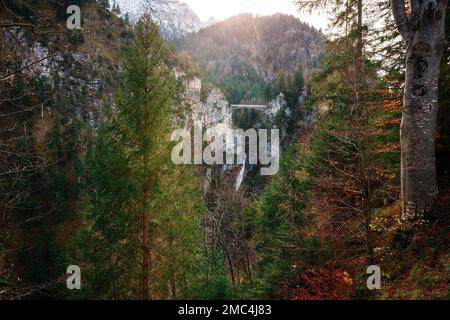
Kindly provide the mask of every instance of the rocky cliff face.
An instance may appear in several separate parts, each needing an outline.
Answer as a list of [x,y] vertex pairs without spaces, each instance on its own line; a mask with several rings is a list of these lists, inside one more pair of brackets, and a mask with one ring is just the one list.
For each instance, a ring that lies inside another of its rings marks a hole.
[[283,93],[280,93],[278,96],[273,99],[268,103],[268,107],[266,111],[266,115],[272,118],[276,116],[281,109],[287,105],[287,103],[285,97]]
[[[105,18],[105,12],[95,4],[87,3],[83,8],[83,32],[75,31],[67,33],[63,19],[54,28],[62,31],[39,36],[31,34],[19,28],[6,30],[4,34],[5,46],[12,48],[11,56],[20,57],[20,63],[23,70],[21,77],[23,86],[27,87],[31,84],[38,84],[42,87],[48,87],[45,91],[39,88],[37,92],[29,91],[32,96],[41,96],[47,98],[41,104],[41,116],[46,111],[52,116],[59,107],[61,98],[71,101],[66,112],[73,112],[80,121],[94,126],[101,114],[103,105],[111,102],[112,94],[112,85],[117,79],[120,57],[129,40],[131,31],[118,17],[111,15]],[[10,64],[5,55],[5,70],[13,70],[16,66]],[[39,14],[52,16],[53,12],[50,8]],[[8,83],[12,85],[15,76],[11,76]]]
[[184,72],[175,71],[175,75],[177,80],[183,83],[182,95],[181,102],[188,115],[185,119],[185,126],[190,126],[195,122],[201,122],[204,129],[205,128],[213,128],[211,127],[226,129],[232,128],[232,110],[230,105],[222,91],[218,88],[202,81],[199,77],[195,76],[191,78],[187,78]]
[[195,12],[186,4],[176,0],[118,0],[117,2],[119,5],[123,16],[128,12],[131,22],[135,23],[143,12],[148,11],[156,22],[160,25],[161,31],[161,35],[166,39],[177,39],[189,33],[196,32],[205,27],[214,23],[215,21],[210,19],[206,22],[202,22]]

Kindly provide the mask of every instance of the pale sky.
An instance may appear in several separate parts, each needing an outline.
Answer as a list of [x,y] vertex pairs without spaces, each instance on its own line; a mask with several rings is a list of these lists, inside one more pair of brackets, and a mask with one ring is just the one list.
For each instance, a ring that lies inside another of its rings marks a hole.
[[311,14],[303,12],[299,13],[292,0],[179,0],[186,3],[195,11],[202,21],[206,21],[211,16],[218,20],[222,20],[237,14],[245,12],[262,15],[269,15],[277,13],[284,13],[293,15],[299,18],[303,21],[317,28],[321,28],[324,32],[328,24],[326,14],[317,12]]

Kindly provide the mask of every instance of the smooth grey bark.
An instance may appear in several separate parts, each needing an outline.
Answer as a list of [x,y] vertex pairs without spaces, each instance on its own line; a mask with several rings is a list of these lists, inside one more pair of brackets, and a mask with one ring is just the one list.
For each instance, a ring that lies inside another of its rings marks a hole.
[[437,124],[438,102],[438,84],[440,65],[443,53],[446,46],[445,33],[445,19],[447,0],[410,0],[410,14],[407,13],[404,0],[391,0],[393,15],[398,29],[406,45],[406,70],[401,128],[401,181],[402,217],[405,230],[411,229],[414,224],[421,221],[429,214],[433,207],[438,193],[435,160],[435,147]]

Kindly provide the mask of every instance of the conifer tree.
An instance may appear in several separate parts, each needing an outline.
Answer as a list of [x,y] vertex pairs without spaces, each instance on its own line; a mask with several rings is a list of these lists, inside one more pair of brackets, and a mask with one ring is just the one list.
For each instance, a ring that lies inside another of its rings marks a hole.
[[80,256],[74,258],[83,270],[84,288],[80,293],[82,298],[123,299],[135,298],[138,296],[134,288],[139,286],[139,281],[136,271],[138,260],[139,239],[130,235],[139,231],[139,222],[131,207],[133,197],[136,192],[136,185],[129,167],[125,151],[118,142],[120,140],[110,118],[103,122],[97,135],[95,142],[89,149],[86,162],[87,184],[82,196],[83,210],[83,219],[86,226],[75,239],[74,245],[80,252]]
[[149,276],[151,241],[149,218],[154,219],[155,212],[149,212],[152,200],[157,191],[159,183],[158,178],[161,164],[160,147],[167,138],[169,106],[172,93],[172,80],[169,70],[164,64],[164,52],[163,43],[159,35],[159,29],[147,14],[137,23],[135,43],[125,56],[123,80],[116,96],[117,107],[117,121],[116,125],[121,131],[122,144],[126,147],[128,159],[136,177],[137,188],[139,192],[135,210],[141,212],[142,226],[142,296],[144,300],[149,298]]
[[172,114],[171,103],[173,92],[173,79],[170,71],[164,62],[166,52],[157,27],[146,14],[137,24],[133,44],[125,54],[121,79],[115,98],[116,105],[110,108],[102,124],[88,160],[88,185],[84,195],[86,227],[75,242],[81,250],[84,267],[87,271],[88,284],[87,295],[95,297],[116,298],[185,298],[192,294],[189,289],[195,281],[194,269],[186,266],[194,265],[201,256],[198,251],[201,246],[200,222],[201,196],[197,181],[189,167],[178,167],[171,162],[170,119]]
[[109,0],[100,0],[98,1],[99,3],[104,9],[108,10],[110,7],[110,5]]

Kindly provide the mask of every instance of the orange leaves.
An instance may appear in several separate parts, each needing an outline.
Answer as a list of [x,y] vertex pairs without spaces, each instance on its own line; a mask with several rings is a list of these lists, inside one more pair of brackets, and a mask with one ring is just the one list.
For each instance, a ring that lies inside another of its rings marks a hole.
[[400,152],[400,144],[397,142],[390,142],[375,148],[374,148],[371,150],[373,154],[379,154],[391,152]]
[[368,101],[367,103],[374,108],[384,112],[397,112],[401,110],[403,105],[403,102],[401,97],[397,95],[392,91],[388,89],[376,89],[374,90],[369,90],[369,94],[374,95],[373,100]]
[[393,118],[383,119],[377,119],[372,122],[373,126],[377,128],[384,128],[389,125],[400,126],[401,120],[401,118],[399,117],[391,117]]
[[342,278],[345,283],[350,286],[353,285],[353,281],[349,274],[345,271],[344,270]]
[[299,285],[292,291],[292,300],[347,300],[352,298],[353,292],[353,281],[349,274],[345,271],[336,270],[324,268],[317,269],[319,270],[310,269],[304,272],[301,276]]
[[308,179],[309,175],[305,170],[295,170],[294,173],[294,177],[299,180],[304,180]]
[[401,100],[393,99],[395,100],[384,100],[381,105],[382,110],[388,112],[394,112],[399,111],[402,109],[403,103]]

